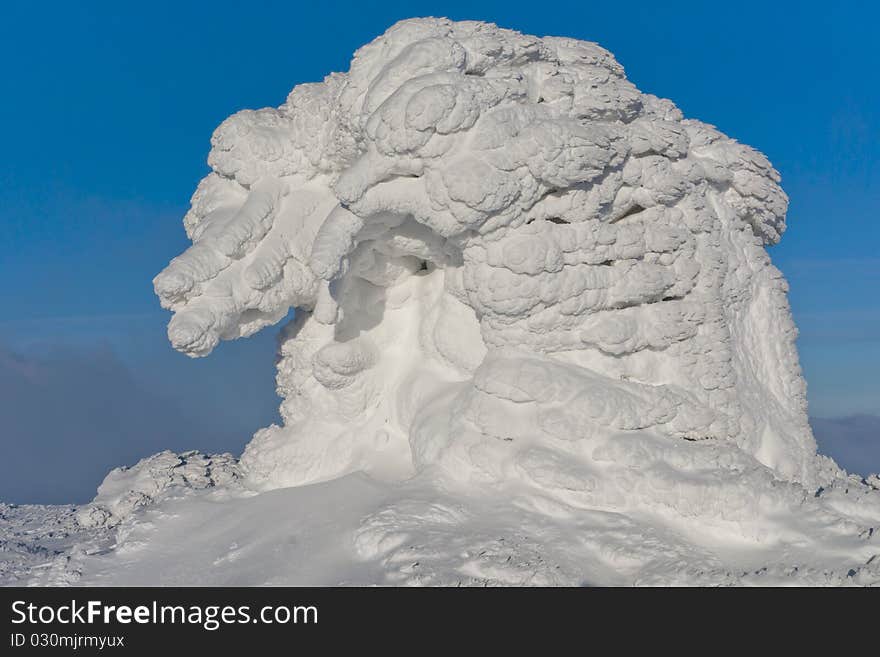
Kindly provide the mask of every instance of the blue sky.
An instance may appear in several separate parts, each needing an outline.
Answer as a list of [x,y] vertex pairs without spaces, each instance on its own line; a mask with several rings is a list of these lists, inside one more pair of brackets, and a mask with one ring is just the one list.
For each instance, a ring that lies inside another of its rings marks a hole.
[[[352,52],[401,18],[422,14],[481,19],[534,34],[559,34],[596,41],[612,51],[640,89],[673,99],[687,115],[716,125],[728,134],[765,152],[780,171],[791,200],[788,233],[770,255],[788,277],[813,415],[880,414],[880,220],[880,87],[877,83],[880,57],[875,30],[880,14],[876,3],[760,2],[630,2],[625,3],[413,2],[372,3],[222,2],[4,2],[1,22],[3,158],[0,162],[0,351],[56,372],[65,367],[130,374],[132,387],[154,397],[154,417],[186,413],[192,437],[175,436],[168,448],[239,449],[254,429],[274,420],[272,332],[220,347],[208,360],[194,361],[172,352],[165,339],[166,316],[153,296],[150,279],[187,244],[180,221],[196,183],[205,173],[210,134],[219,122],[239,109],[281,104],[294,84],[321,79],[330,70],[346,70]],[[107,427],[85,457],[102,468],[152,453],[157,442]],[[0,500],[20,494],[12,474],[66,438],[61,420],[0,467]],[[54,405],[43,412],[65,417],[65,394],[41,392]],[[143,433],[168,434],[168,427],[157,419],[154,427],[142,419]],[[22,438],[0,431],[4,451]],[[80,484],[86,499],[97,482]],[[24,411],[8,408],[22,421]]]

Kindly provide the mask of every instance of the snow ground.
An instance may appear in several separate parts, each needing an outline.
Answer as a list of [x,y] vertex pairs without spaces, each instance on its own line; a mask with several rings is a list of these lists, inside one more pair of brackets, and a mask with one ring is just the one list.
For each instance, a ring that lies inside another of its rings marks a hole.
[[[465,498],[414,482],[383,483],[364,474],[354,474],[331,481],[263,492],[176,488],[158,503],[138,509],[115,527],[82,528],[73,507],[3,507],[2,531],[5,536],[0,563],[0,585],[191,586],[312,585],[577,585],[880,585],[880,549],[875,531],[858,536],[831,521],[820,526],[800,517],[778,518],[772,532],[750,539],[699,520],[645,512],[635,515],[597,510],[574,511],[524,492]],[[851,487],[822,492],[829,505],[844,510],[874,510],[864,521],[880,524],[880,492],[853,481]]]

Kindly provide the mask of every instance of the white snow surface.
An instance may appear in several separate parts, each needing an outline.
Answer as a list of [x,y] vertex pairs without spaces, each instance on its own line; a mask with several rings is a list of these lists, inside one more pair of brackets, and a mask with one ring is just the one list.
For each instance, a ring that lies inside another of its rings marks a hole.
[[[209,174],[198,186],[183,224],[194,244],[154,279],[161,304],[175,313],[167,331],[173,347],[191,356],[206,356],[222,340],[248,336],[297,311],[280,333],[277,380],[284,424],[259,430],[241,456],[164,453],[110,474],[91,505],[61,516],[69,541],[56,555],[9,547],[4,581],[98,584],[605,584],[880,584],[880,479],[849,476],[827,457],[816,455],[784,280],[764,249],[783,235],[787,202],[776,171],[762,154],[681,113],[671,101],[639,92],[610,53],[595,44],[558,37],[536,38],[485,23],[428,19],[405,20],[356,52],[349,71],[295,87],[281,107],[238,112],[213,135]],[[17,518],[52,513],[21,507],[8,511]]]

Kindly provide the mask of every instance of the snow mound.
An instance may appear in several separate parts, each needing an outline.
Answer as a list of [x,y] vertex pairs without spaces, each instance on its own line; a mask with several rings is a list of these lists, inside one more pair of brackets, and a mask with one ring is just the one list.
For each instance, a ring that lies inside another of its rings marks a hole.
[[[777,173],[762,154],[681,113],[671,101],[639,92],[610,53],[591,42],[529,36],[484,23],[420,19],[400,22],[355,54],[349,71],[295,87],[281,107],[237,112],[215,131],[209,161],[212,171],[198,186],[183,224],[193,244],[153,280],[162,305],[174,312],[167,331],[173,347],[193,357],[208,355],[220,341],[247,336],[297,311],[281,332],[277,379],[283,425],[259,430],[237,464],[230,458],[163,454],[110,476],[80,522],[94,526],[124,521],[137,545],[174,540],[178,553],[206,548],[187,528],[187,509],[222,516],[197,489],[234,480],[259,496],[222,504],[250,528],[246,533],[228,519],[212,541],[227,541],[254,559],[270,558],[253,525],[258,516],[276,540],[294,546],[303,534],[345,546],[327,573],[350,572],[346,582],[399,584],[770,583],[876,584],[880,578],[880,494],[875,483],[848,477],[831,459],[816,455],[784,281],[765,250],[784,234],[787,203]],[[173,568],[165,581],[301,583],[304,573],[255,573],[252,560],[216,556],[224,571]],[[307,508],[334,510],[320,499],[345,499],[349,490],[364,498],[335,525],[315,527]],[[160,566],[131,547],[122,557],[127,575],[112,579],[112,558],[93,565],[117,583]],[[154,503],[148,523],[135,511],[180,483],[186,483],[192,500]],[[282,530],[273,514],[282,506],[304,521]]]
[[108,474],[98,489],[97,495],[91,503],[76,511],[76,519],[79,525],[86,528],[114,527],[130,517],[138,509],[161,502],[177,494],[219,486],[234,487],[239,479],[237,460],[230,454],[207,455],[194,451],[176,454],[167,450],[141,460],[133,466],[116,468]]

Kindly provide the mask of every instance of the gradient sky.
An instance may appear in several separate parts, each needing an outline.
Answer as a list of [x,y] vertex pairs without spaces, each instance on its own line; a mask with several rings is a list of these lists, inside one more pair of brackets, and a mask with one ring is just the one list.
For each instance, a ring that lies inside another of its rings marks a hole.
[[[330,71],[347,69],[351,53],[399,19],[420,14],[479,19],[538,35],[556,34],[596,41],[611,50],[640,89],[673,99],[686,115],[717,125],[723,132],[766,153],[780,172],[791,199],[788,233],[770,255],[788,277],[813,416],[880,415],[880,98],[877,3],[759,2],[434,2],[328,3],[270,2],[7,2],[0,17],[2,159],[0,166],[0,399],[0,443],[7,457],[0,464],[0,499],[19,501],[84,501],[108,467],[140,458],[166,444],[173,449],[240,450],[253,430],[274,420],[273,369],[274,331],[220,347],[208,360],[194,361],[173,352],[164,339],[166,317],[152,293],[151,278],[188,244],[180,221],[196,183],[205,173],[210,134],[223,119],[239,109],[281,104],[294,84],[319,80]],[[83,432],[66,430],[73,409],[91,389],[119,413],[118,425],[101,424],[81,457],[92,469],[75,479],[68,474],[76,465],[76,450],[57,448]],[[65,491],[52,495],[35,477],[34,459],[51,459]],[[127,397],[148,397],[150,412],[138,417],[138,431],[126,430]],[[13,402],[27,373],[33,402]],[[180,417],[189,433],[169,430],[168,419]],[[41,413],[53,416],[51,426],[31,420]]]

